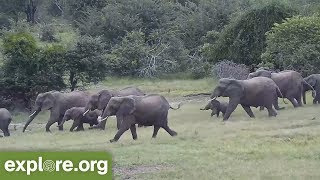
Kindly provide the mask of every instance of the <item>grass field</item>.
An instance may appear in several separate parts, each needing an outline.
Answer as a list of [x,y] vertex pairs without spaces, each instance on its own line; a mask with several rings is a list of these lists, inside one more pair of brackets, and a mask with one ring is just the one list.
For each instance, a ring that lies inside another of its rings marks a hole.
[[[31,125],[31,130],[23,134],[20,126],[17,131],[11,130],[11,138],[0,138],[0,150],[31,150],[35,151],[44,150],[80,150],[109,151],[113,154],[115,179],[225,179],[320,179],[320,117],[319,106],[311,105],[311,98],[308,99],[309,104],[301,108],[294,109],[290,104],[286,105],[280,104],[287,109],[279,111],[279,115],[275,118],[269,118],[266,111],[259,111],[254,107],[255,119],[249,118],[242,108],[238,107],[227,122],[222,122],[222,118],[210,117],[208,112],[198,110],[207,103],[207,97],[182,98],[181,95],[185,95],[190,93],[207,92],[213,89],[214,81],[209,79],[195,80],[159,80],[155,81],[147,80],[113,79],[91,88],[91,92],[104,87],[113,88],[119,88],[134,84],[150,93],[160,93],[166,95],[174,105],[178,102],[185,102],[181,109],[169,112],[169,126],[179,133],[177,137],[170,137],[162,128],[156,139],[151,139],[153,128],[137,128],[138,141],[133,141],[129,131],[125,133],[117,143],[112,144],[108,142],[116,133],[114,117],[109,120],[106,131],[87,130],[79,133],[71,133],[67,131],[59,132],[55,126],[51,127],[53,133],[44,133],[43,123],[47,120],[47,112],[40,115]],[[15,118],[15,122],[22,122],[27,116],[19,114]],[[70,127],[70,122],[66,124],[65,130]]]

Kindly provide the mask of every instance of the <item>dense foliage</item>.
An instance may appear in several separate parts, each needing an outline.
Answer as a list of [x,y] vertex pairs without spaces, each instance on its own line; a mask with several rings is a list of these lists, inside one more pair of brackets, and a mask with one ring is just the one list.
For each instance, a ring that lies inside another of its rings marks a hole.
[[320,18],[316,16],[306,17],[298,16],[291,18],[280,24],[276,24],[271,31],[267,33],[267,44],[268,44],[266,52],[262,56],[264,60],[265,64],[274,65],[278,69],[293,69],[303,73],[305,75],[307,75],[320,72]]
[[[318,48],[316,35],[320,6],[319,0],[164,0],[0,0],[0,66],[2,70],[0,74],[0,83],[5,87],[1,92],[0,102],[8,97],[19,97],[28,103],[37,93],[50,90],[73,90],[89,83],[96,83],[102,80],[107,76],[126,76],[155,78],[177,73],[184,73],[187,78],[201,78],[212,74],[212,70],[219,69],[219,73],[214,73],[215,77],[228,72],[233,73],[238,64],[245,64],[248,68],[240,65],[242,71],[235,74],[245,74],[248,69],[252,71],[257,68],[258,64],[274,66],[278,68],[291,68],[308,73],[317,71]],[[292,30],[297,26],[311,29],[304,36]],[[294,15],[301,15],[285,22],[295,24],[286,28],[281,26],[282,21]],[[302,37],[311,39],[303,42]],[[289,48],[293,48],[297,51],[293,53]],[[271,30],[275,23],[279,24]],[[229,70],[224,71],[224,67]]]

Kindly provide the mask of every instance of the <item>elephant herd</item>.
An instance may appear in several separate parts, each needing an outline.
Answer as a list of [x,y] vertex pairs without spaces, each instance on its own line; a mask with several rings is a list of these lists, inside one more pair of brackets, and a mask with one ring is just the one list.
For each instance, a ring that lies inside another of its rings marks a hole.
[[[59,130],[63,130],[63,124],[72,118],[73,122],[70,131],[77,131],[84,130],[83,123],[90,124],[90,129],[99,129],[104,130],[109,116],[116,116],[118,133],[109,142],[117,142],[124,132],[130,129],[133,139],[137,139],[136,126],[154,126],[152,138],[156,137],[159,129],[162,128],[168,132],[172,137],[178,134],[168,126],[168,112],[170,108],[175,110],[180,108],[180,103],[177,108],[173,108],[163,96],[155,94],[146,95],[143,91],[135,87],[129,87],[118,91],[114,90],[102,90],[95,94],[89,94],[85,92],[77,91],[65,93],[54,91],[39,94],[36,99],[34,107],[34,111],[29,117],[22,131],[25,132],[28,126],[41,111],[50,110],[50,115],[48,121],[45,127],[46,132],[50,132],[50,128],[54,123],[58,123]],[[276,73],[264,69],[260,69],[255,72],[249,74],[247,80],[238,80],[226,78],[220,79],[211,96],[211,99],[203,110],[212,110],[211,116],[215,115],[219,116],[222,111],[223,120],[227,120],[235,109],[240,104],[250,117],[254,117],[251,107],[267,108],[269,116],[277,116],[277,110],[284,109],[278,106],[278,98],[281,97],[286,104],[284,98],[288,99],[294,107],[302,106],[301,98],[306,103],[305,95],[307,90],[312,90],[313,100],[315,104],[320,102],[320,74],[311,75],[304,79],[298,72],[290,70],[283,71]],[[9,111],[4,108],[0,108],[0,128],[3,132],[5,136],[11,136],[8,127],[12,119]],[[219,102],[216,97],[228,97],[230,102]]]
[[[313,103],[319,102],[320,88],[320,74],[314,74],[307,77],[303,78],[300,73],[291,70],[287,70],[276,73],[263,69],[258,69],[257,71],[249,74],[247,80],[238,80],[226,78],[220,79],[218,84],[212,93],[210,102],[203,110],[212,109],[212,115],[217,114],[218,117],[220,110],[223,114],[223,120],[227,120],[235,109],[240,104],[250,117],[255,117],[250,107],[260,107],[260,109],[267,108],[269,116],[277,116],[277,110],[281,110],[278,104],[278,97],[282,98],[285,103],[284,97],[292,103],[293,107],[297,107],[302,106],[302,95],[305,105],[306,101],[305,95],[307,90],[312,90]],[[229,97],[229,103],[222,105],[215,99],[218,97]]]

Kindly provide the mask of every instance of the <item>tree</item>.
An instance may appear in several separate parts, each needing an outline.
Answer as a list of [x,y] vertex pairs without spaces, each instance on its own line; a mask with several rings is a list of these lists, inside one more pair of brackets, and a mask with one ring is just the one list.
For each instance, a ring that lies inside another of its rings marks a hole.
[[268,5],[261,8],[252,9],[228,25],[220,34],[218,39],[215,44],[208,45],[208,43],[203,50],[204,55],[212,62],[217,62],[225,59],[233,61],[237,63],[242,63],[248,65],[255,64],[259,64],[261,61],[261,53],[265,51],[266,44],[266,40],[265,33],[271,29],[274,23],[280,22],[287,17],[291,17],[294,12],[293,10],[283,5],[273,3],[273,4]]
[[84,83],[97,82],[105,77],[106,68],[105,55],[104,50],[105,44],[101,42],[101,38],[96,38],[89,36],[82,36],[76,43],[74,48],[68,51],[66,55],[66,71],[68,75],[71,92],[75,89],[80,82]]
[[26,106],[30,105],[30,100],[38,94],[38,93],[53,90],[60,90],[65,87],[63,79],[63,73],[64,49],[60,46],[47,47],[46,49],[40,49],[37,45],[35,40],[32,35],[24,32],[17,33],[6,34],[3,41],[3,51],[5,58],[2,68],[3,72],[3,76],[1,77],[0,82],[2,88],[0,94],[18,99],[23,99]]
[[278,69],[292,69],[301,72],[305,75],[315,73],[319,73],[320,67],[320,17],[315,16],[307,17],[296,16],[286,20],[280,24],[275,24],[271,31],[267,32],[267,47],[265,53],[262,54],[262,58],[264,62],[270,64],[274,65]]

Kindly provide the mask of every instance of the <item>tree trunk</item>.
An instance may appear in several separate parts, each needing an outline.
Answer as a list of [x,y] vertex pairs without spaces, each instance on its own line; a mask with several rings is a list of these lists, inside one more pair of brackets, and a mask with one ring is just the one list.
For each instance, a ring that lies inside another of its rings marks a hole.
[[75,73],[74,72],[70,72],[69,83],[70,81],[71,88],[70,86],[71,91],[74,91],[76,87],[77,83],[77,80],[75,78]]
[[35,24],[33,23],[36,23],[35,19],[35,15],[37,8],[33,1],[34,0],[29,0],[28,4],[27,4],[25,12],[27,16],[27,22]]

